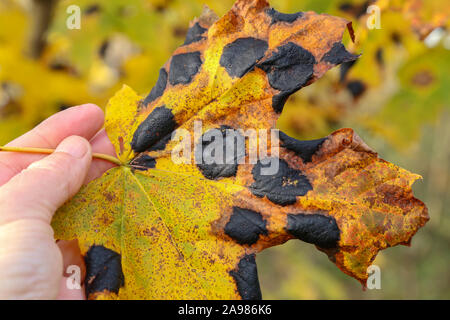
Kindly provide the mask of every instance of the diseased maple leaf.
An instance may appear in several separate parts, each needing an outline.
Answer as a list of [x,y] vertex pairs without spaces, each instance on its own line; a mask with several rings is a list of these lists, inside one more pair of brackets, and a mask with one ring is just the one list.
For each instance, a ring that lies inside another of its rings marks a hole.
[[[112,169],[85,187],[54,216],[53,225],[58,239],[78,239],[87,266],[86,289],[89,298],[202,299],[261,299],[254,254],[264,249],[297,238],[317,246],[343,271],[364,283],[367,278],[366,270],[380,250],[399,244],[409,244],[411,238],[428,219],[426,206],[412,196],[411,185],[419,177],[381,159],[350,129],[341,129],[322,139],[301,142],[280,132],[278,148],[272,139],[265,146],[266,155],[253,164],[249,162],[250,154],[263,144],[260,138],[255,146],[243,135],[248,129],[267,130],[275,127],[275,122],[288,96],[322,76],[330,67],[358,58],[346,51],[340,40],[349,24],[344,19],[311,12],[283,14],[271,9],[265,0],[238,0],[230,12],[220,19],[208,10],[191,24],[185,43],[177,50],[161,70],[157,83],[144,100],[126,86],[110,100],[106,110],[106,130],[123,165]],[[245,141],[246,153],[235,147],[230,162],[221,163],[200,161],[216,139],[223,142],[222,146],[233,146],[240,140]],[[180,145],[178,132],[195,137],[182,143],[195,151],[185,156],[188,162],[175,163],[172,156]],[[278,163],[278,170],[267,174],[270,163]],[[201,122],[200,136],[196,136],[194,126]],[[216,132],[214,139],[207,138],[210,132]]]

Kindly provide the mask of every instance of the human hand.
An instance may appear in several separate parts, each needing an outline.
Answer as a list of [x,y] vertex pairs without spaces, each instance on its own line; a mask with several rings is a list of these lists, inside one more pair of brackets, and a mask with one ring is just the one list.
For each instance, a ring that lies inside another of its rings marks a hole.
[[115,151],[104,130],[98,131],[103,127],[104,117],[103,111],[95,105],[89,104],[67,109],[52,116],[32,130],[7,145],[17,147],[57,148],[53,154],[47,155],[0,152],[0,299],[84,299],[84,290],[71,290],[67,288],[64,273],[68,265],[78,265],[84,271],[84,264],[76,242],[61,241],[56,244],[50,224],[53,215],[58,208],[78,192],[81,186],[96,178],[114,165],[109,162],[92,158],[92,152],[115,155]]

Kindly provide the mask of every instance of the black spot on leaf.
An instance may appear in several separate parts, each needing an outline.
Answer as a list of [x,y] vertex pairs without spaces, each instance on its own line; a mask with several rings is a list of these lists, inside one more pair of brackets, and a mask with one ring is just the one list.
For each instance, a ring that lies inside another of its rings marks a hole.
[[270,57],[257,66],[268,74],[270,85],[274,88],[281,91],[290,91],[301,88],[310,78],[313,72],[313,66],[315,62],[315,58],[310,52],[291,42],[277,48],[277,51]]
[[[211,134],[210,130],[204,133],[195,149],[195,157],[197,166],[201,172],[206,178],[214,180],[219,178],[235,176],[238,168],[238,161],[245,156],[245,139],[238,131],[227,126],[221,126],[220,128],[211,130],[218,130],[222,138],[223,143],[219,145],[220,141],[216,141],[216,136]],[[220,148],[222,152],[222,156],[216,153]],[[208,135],[211,139],[205,139]],[[218,148],[213,148],[214,146],[218,146]]]
[[166,108],[164,104],[163,106],[155,108],[139,126],[135,132],[131,144],[132,147],[135,152],[142,152],[148,149],[157,142],[169,134],[175,129],[177,125],[174,119],[174,117],[170,109]]
[[220,65],[225,68],[228,74],[232,77],[241,77],[245,74],[253,69],[259,59],[263,57],[268,47],[267,41],[248,37],[250,38],[240,38],[229,44],[224,47],[220,61]]
[[292,93],[284,92],[282,92],[278,94],[273,96],[272,99],[272,106],[275,112],[280,113],[281,113],[287,100]]
[[[306,176],[299,170],[289,167],[286,161],[282,159],[278,159],[279,165],[277,172],[271,175],[263,175],[261,169],[269,167],[270,163],[263,163],[259,160],[252,170],[252,174],[254,179],[254,183],[250,187],[251,192],[256,196],[261,197],[265,196],[272,202],[283,206],[296,203],[296,196],[304,196],[312,187]],[[275,158],[270,158],[275,160]]]
[[166,70],[162,67],[160,70],[158,79],[155,85],[152,89],[148,96],[146,97],[144,101],[144,105],[146,105],[152,102],[158,98],[162,95],[166,87],[167,82],[167,78],[168,76]]
[[169,81],[171,85],[183,84],[187,84],[191,82],[192,78],[198,71],[202,63],[200,56],[201,56],[200,52],[193,52],[189,53],[186,53],[173,56],[170,64],[169,77]]
[[282,22],[292,23],[293,22],[299,18],[303,16],[303,12],[292,13],[292,14],[281,13],[272,8],[271,8],[266,11],[266,14],[270,16],[272,20],[271,21],[271,25],[275,23]]
[[340,238],[340,231],[334,218],[320,214],[304,214],[300,213],[298,214],[288,214],[287,221],[287,226],[286,228],[288,232],[297,238],[308,243],[312,243],[322,248],[333,248],[337,246]]
[[101,292],[105,290],[111,292],[118,293],[120,288],[124,285],[124,277],[121,264],[121,256],[117,253],[100,245],[93,245],[88,251],[85,257],[86,270],[85,287],[87,298],[91,293]]
[[348,52],[345,47],[341,42],[338,42],[334,43],[332,48],[323,56],[321,60],[336,65],[340,64],[344,62],[354,61],[355,60],[360,56],[358,55],[354,55]]
[[147,151],[153,151],[164,150],[171,139],[172,134],[170,133],[165,136],[160,140],[150,147]]
[[269,82],[273,88],[282,91],[273,97],[272,104],[273,107],[276,112],[281,112],[286,101],[289,96],[296,91],[305,86],[312,76],[314,71],[315,58],[310,52],[299,46],[291,42],[279,47],[270,57],[263,62],[256,65],[267,73]]
[[185,41],[183,44],[183,45],[187,45],[201,40],[206,38],[203,35],[204,32],[208,30],[200,26],[201,25],[197,22],[188,30]]
[[294,138],[290,137],[284,133],[280,131],[279,134],[279,138],[281,142],[281,146],[289,150],[293,151],[297,155],[302,158],[303,162],[306,163],[311,161],[314,154],[318,151],[320,147],[326,139],[326,138],[317,139],[313,140],[298,140]]
[[258,279],[257,268],[255,258],[255,254],[251,254],[243,257],[240,261],[238,265],[237,269],[230,271],[229,274],[234,278],[239,294],[243,300],[261,300],[262,298],[259,281]]
[[226,224],[225,229],[225,233],[233,239],[240,244],[246,244],[251,245],[257,242],[261,234],[267,235],[266,222],[260,213],[251,210],[238,207],[233,207],[233,212],[228,223]]
[[134,169],[143,171],[147,170],[151,168],[154,168],[156,164],[156,160],[152,157],[148,156],[150,155],[143,154],[131,161],[130,164]]

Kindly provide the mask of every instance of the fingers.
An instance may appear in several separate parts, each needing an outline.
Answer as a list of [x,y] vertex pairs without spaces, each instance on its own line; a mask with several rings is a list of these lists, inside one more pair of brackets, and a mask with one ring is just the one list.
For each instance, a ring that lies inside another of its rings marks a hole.
[[53,239],[53,231],[50,225],[39,220],[17,220],[4,225],[0,225],[0,241],[1,245],[0,256],[0,299],[52,299],[56,298],[58,294],[59,284],[62,278],[62,260],[61,253]]
[[[65,139],[59,144],[54,153],[39,161],[32,163],[28,168],[12,178],[10,182],[0,187],[0,243],[2,243],[0,254],[0,298],[19,299],[50,299],[57,298],[63,275],[63,258],[60,250],[53,237],[53,231],[50,225],[50,221],[56,209],[69,199],[78,191],[86,177],[91,161],[92,154],[89,142],[83,138],[76,135]],[[82,291],[70,292],[62,290],[62,297],[77,297],[82,298]]]
[[[90,141],[92,148],[92,153],[100,153],[109,155],[117,157],[116,155],[114,147],[110,141],[104,129],[103,129]],[[85,184],[101,176],[105,172],[116,165],[108,161],[100,159],[94,159],[93,160],[85,181]]]
[[76,136],[71,136],[59,144],[54,153],[41,160],[33,163],[25,170],[15,176],[6,184],[0,187],[0,225],[21,219],[33,219],[40,220],[49,224],[55,211],[78,191],[85,179],[89,168],[91,164],[92,153],[90,144],[86,139]]
[[45,120],[35,128],[18,138],[9,143],[8,146],[26,147],[29,146],[45,148],[54,148],[65,138],[72,135],[77,135],[89,140],[100,130],[104,122],[104,113],[99,107],[93,104],[83,105],[72,107],[57,113]]
[[69,277],[73,274],[70,268],[74,266],[78,267],[80,271],[79,278],[80,283],[84,283],[85,276],[86,274],[86,270],[85,263],[83,258],[78,244],[78,240],[72,240],[68,241],[64,240],[60,240],[56,242],[56,243],[60,250],[62,254],[63,260],[63,274],[65,277]]
[[[54,149],[63,139],[69,136],[75,135],[83,137],[88,140],[93,138],[103,125],[104,117],[103,111],[95,105],[91,104],[84,105],[70,108],[56,114],[46,120],[29,132],[9,143],[8,146],[23,147],[48,148]],[[21,154],[6,152],[0,152],[0,186],[5,183],[32,163],[45,157],[45,155],[33,154]]]
[[71,278],[63,277],[60,284],[60,288],[58,296],[55,298],[58,300],[86,300],[85,291],[84,286],[80,286],[80,288],[79,289],[73,288],[68,288],[68,282],[71,282],[72,280]]
[[78,244],[78,240],[65,241],[61,240],[56,243],[62,253],[63,261],[63,277],[60,286],[60,290],[57,299],[62,300],[85,300],[84,285],[83,285],[86,272],[84,262]]
[[[84,298],[84,290],[69,290],[65,284],[72,279],[63,276],[63,266],[81,260],[81,255],[70,248],[61,248],[54,242],[53,233],[50,222],[55,211],[78,191],[82,184],[96,178],[114,165],[104,160],[92,160],[92,149],[99,153],[115,155],[115,151],[104,130],[97,132],[102,127],[104,119],[103,112],[95,105],[86,105],[69,109],[50,118],[28,133],[10,143],[11,146],[27,147],[56,148],[55,152],[49,156],[32,154],[0,153],[0,243],[4,243],[0,251],[0,297],[7,298],[28,299],[32,298],[43,299],[55,298],[70,299]],[[82,262],[76,264],[84,267]],[[80,136],[69,136],[74,134]],[[92,145],[86,139],[91,141]]]

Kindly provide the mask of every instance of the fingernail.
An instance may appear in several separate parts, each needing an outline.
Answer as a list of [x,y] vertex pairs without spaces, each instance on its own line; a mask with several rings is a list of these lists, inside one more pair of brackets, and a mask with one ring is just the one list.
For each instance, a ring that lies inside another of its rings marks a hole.
[[55,151],[58,152],[63,152],[67,153],[76,158],[80,159],[84,157],[88,151],[88,145],[87,141],[83,138],[78,136],[71,136],[62,141],[58,146]]

